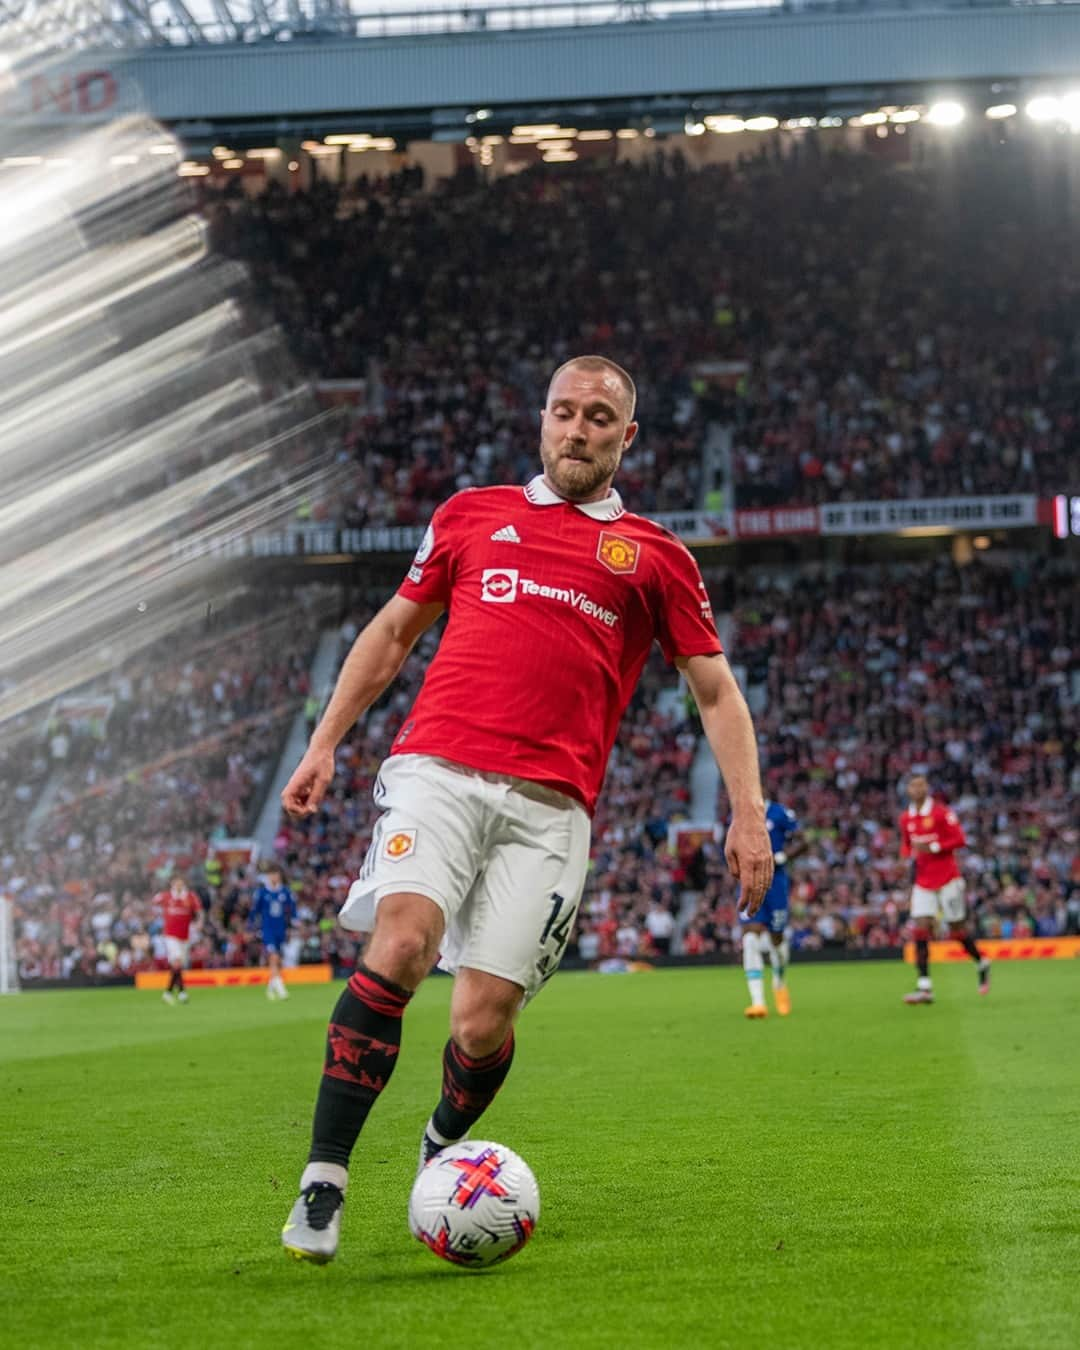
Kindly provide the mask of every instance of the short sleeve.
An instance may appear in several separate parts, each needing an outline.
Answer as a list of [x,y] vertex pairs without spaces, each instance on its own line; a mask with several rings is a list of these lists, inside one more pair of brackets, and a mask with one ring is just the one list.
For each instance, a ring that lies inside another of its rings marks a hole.
[[708,595],[696,561],[682,543],[671,537],[658,552],[660,556],[657,580],[658,594],[655,598],[657,621],[657,638],[666,660],[673,664],[677,659],[706,654],[719,654],[723,650],[716,628]]
[[459,529],[456,524],[455,498],[451,498],[436,510],[404,579],[398,589],[398,594],[418,604],[440,603],[449,606],[455,559],[455,550]]

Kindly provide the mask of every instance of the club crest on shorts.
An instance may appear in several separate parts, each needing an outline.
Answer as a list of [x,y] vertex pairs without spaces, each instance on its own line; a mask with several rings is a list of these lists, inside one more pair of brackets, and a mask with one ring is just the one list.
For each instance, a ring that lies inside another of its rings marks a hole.
[[608,531],[602,531],[599,537],[596,557],[610,572],[617,574],[630,574],[636,570],[640,552],[638,544]]
[[382,852],[384,858],[389,861],[399,861],[409,856],[415,851],[417,830],[413,829],[397,830],[390,834],[383,843]]

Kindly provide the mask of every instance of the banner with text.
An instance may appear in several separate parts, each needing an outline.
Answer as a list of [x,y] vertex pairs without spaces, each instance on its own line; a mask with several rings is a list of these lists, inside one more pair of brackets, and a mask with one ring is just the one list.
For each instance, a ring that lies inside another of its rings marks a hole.
[[[184,985],[194,988],[227,987],[252,987],[266,984],[270,973],[267,968],[244,967],[240,968],[190,969],[184,971]],[[334,975],[329,963],[284,967],[282,974],[287,985],[329,983]],[[170,971],[142,971],[135,975],[136,988],[142,990],[164,990],[168,987]]]
[[1019,528],[1037,524],[1038,499],[1033,493],[995,496],[942,498],[918,500],[872,501],[828,504],[820,507],[820,532],[824,535],[890,534],[912,529],[941,529],[946,530]]
[[[1080,959],[1080,937],[1065,937],[1043,938],[1031,937],[1011,939],[978,939],[978,948],[993,960],[1064,959]],[[930,962],[960,962],[971,960],[959,942],[945,940],[930,942]],[[904,958],[910,965],[915,963],[915,943],[907,942],[904,947]]]
[[[1029,527],[1041,523],[1036,496],[1020,494],[1009,496],[943,498],[920,501],[851,502],[805,507],[790,506],[717,512],[695,510],[654,514],[651,518],[690,545],[698,546],[726,541],[822,535],[890,534],[919,529],[980,530]],[[191,559],[208,553],[231,558],[272,558],[353,556],[370,553],[414,553],[424,536],[424,525],[341,528],[329,524],[300,526],[215,539],[177,540],[172,546],[173,557]]]

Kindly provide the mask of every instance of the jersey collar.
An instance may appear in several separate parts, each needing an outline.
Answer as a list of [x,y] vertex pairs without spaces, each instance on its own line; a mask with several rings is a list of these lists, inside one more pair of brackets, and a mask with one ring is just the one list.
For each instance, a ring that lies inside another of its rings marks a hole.
[[544,480],[543,475],[536,475],[523,489],[525,497],[532,505],[545,506],[560,504],[572,504],[580,511],[596,520],[613,521],[626,512],[617,491],[612,488],[606,498],[598,501],[583,503],[570,503],[553,491]]
[[916,808],[913,804],[909,805],[908,811],[910,816],[927,816],[932,813],[933,805],[933,800],[932,796],[928,796],[920,808]]

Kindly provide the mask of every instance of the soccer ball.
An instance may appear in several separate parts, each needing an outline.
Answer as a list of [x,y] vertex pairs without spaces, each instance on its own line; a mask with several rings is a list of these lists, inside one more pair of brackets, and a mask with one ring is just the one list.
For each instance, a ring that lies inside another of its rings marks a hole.
[[521,1249],[534,1231],[540,1212],[539,1191],[533,1172],[519,1155],[499,1143],[465,1140],[441,1150],[418,1174],[409,1201],[409,1227],[413,1235],[439,1257],[466,1268],[480,1269],[505,1260]]

